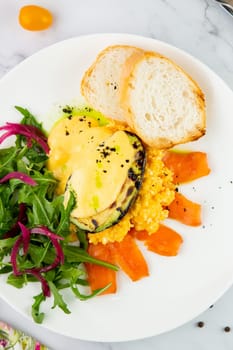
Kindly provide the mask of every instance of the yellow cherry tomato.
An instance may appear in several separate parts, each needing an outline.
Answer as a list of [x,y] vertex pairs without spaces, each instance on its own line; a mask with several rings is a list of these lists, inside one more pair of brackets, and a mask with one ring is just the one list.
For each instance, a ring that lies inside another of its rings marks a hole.
[[37,31],[44,30],[48,28],[52,25],[53,19],[53,17],[50,11],[42,7],[34,5],[26,5],[20,9],[19,16],[19,22],[22,27],[27,30],[33,31]]

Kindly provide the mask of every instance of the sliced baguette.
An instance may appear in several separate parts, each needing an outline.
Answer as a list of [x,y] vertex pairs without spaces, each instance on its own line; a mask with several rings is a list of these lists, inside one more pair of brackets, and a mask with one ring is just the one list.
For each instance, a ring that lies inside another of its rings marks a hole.
[[169,59],[153,52],[145,52],[143,57],[139,57],[133,64],[128,60],[125,65],[121,85],[121,106],[125,113],[125,118],[136,134],[140,136],[144,142],[159,149],[172,147],[174,145],[197,139],[205,134],[206,122],[204,95],[199,86],[179,67]]
[[110,46],[100,52],[95,61],[92,65],[85,73],[81,83],[81,93],[89,104],[95,109],[99,111],[106,116],[116,120],[125,121],[123,114],[125,112],[121,109],[120,102],[120,91],[119,89],[122,79],[121,75],[124,67],[127,61],[127,67],[133,65],[135,60],[137,61],[139,57],[143,56],[143,50],[132,46],[120,45],[116,45],[114,46]]

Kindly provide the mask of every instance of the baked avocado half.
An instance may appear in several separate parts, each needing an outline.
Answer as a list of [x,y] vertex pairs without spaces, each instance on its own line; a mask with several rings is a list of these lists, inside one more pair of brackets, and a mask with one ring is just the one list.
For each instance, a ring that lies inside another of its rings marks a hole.
[[95,151],[90,154],[84,167],[76,170],[72,173],[67,182],[65,194],[65,201],[68,201],[71,191],[76,199],[76,205],[71,214],[71,220],[80,228],[88,232],[93,233],[99,232],[117,223],[126,214],[136,198],[142,182],[146,160],[146,152],[140,139],[134,134],[127,131],[120,130],[115,132],[109,137],[99,144]]

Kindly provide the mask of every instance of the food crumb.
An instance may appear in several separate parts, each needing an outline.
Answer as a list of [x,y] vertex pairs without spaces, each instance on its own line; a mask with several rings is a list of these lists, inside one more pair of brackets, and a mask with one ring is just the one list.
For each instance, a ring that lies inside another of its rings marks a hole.
[[205,325],[203,321],[199,321],[197,324],[197,325],[199,328],[203,328],[204,326]]

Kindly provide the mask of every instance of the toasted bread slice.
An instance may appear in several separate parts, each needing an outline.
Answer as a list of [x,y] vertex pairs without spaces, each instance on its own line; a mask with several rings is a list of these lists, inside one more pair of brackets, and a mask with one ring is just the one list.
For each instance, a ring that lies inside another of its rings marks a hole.
[[120,105],[120,90],[119,90],[123,69],[127,61],[127,67],[133,65],[133,62],[143,55],[143,50],[132,46],[120,45],[116,45],[114,46],[110,46],[100,52],[95,61],[92,65],[85,73],[81,83],[81,93],[89,104],[95,109],[99,111],[106,116],[116,120],[125,121],[123,112]]
[[136,134],[140,136],[144,142],[159,149],[172,147],[174,145],[197,139],[205,134],[206,122],[204,95],[199,86],[179,67],[169,59],[159,54],[152,52],[145,52],[143,57],[139,57],[133,64],[128,60],[124,68],[124,77],[122,78],[121,93],[121,105],[125,112],[125,118]]

